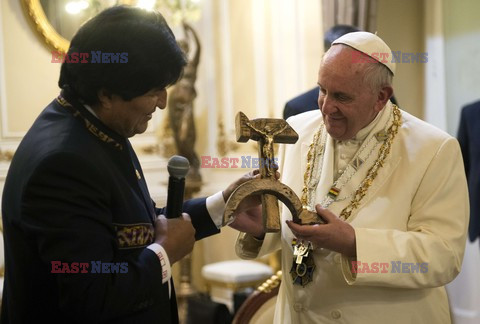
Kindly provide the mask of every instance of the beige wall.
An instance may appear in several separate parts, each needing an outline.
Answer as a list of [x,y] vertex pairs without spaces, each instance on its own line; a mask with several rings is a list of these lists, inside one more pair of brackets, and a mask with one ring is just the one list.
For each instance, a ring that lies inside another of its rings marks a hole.
[[38,113],[58,94],[57,80],[60,66],[51,62],[51,54],[48,48],[41,43],[29,24],[18,0],[3,0],[1,4],[1,23],[3,43],[4,75],[6,93],[2,94],[5,98],[6,107],[2,107],[2,120],[6,125],[2,129],[2,133],[7,137],[17,137],[26,131],[33,122]]
[[445,24],[445,55],[446,77],[447,123],[447,130],[452,134],[456,134],[459,122],[460,112],[461,107],[469,103],[480,100],[480,21],[477,16],[480,12],[480,1],[474,0],[466,0],[458,1],[444,0]]
[[[413,0],[378,0],[378,6],[377,29],[378,35],[388,44],[392,51],[411,52],[425,52],[424,45],[425,40],[424,33],[424,14],[423,1]],[[397,63],[394,81],[394,86],[395,96],[399,103],[400,107],[418,117],[423,118],[424,86],[424,65],[429,63]]]

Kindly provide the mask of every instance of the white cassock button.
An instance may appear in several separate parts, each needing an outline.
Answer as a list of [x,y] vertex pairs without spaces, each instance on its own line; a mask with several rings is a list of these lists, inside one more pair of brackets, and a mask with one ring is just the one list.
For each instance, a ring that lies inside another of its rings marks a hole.
[[333,310],[331,313],[331,315],[333,319],[337,319],[341,318],[341,312],[338,310]]
[[293,306],[293,307],[296,312],[300,312],[304,309],[303,308],[302,304],[298,303],[295,303]]

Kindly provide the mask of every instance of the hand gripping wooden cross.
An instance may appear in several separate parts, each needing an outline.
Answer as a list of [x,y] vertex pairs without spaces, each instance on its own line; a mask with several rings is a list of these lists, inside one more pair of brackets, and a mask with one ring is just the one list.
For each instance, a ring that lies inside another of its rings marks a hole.
[[291,212],[295,222],[302,224],[320,223],[317,214],[303,208],[300,200],[293,190],[276,179],[275,174],[276,171],[275,164],[273,143],[279,143],[292,144],[296,143],[298,139],[298,135],[286,121],[282,119],[265,118],[249,120],[244,113],[239,112],[236,117],[236,132],[237,142],[247,142],[251,139],[259,142],[258,150],[260,171],[261,178],[247,181],[241,185],[232,193],[227,202],[224,214],[223,224],[226,225],[230,223],[234,220],[234,214],[241,201],[247,197],[253,195],[261,194],[263,221],[265,232],[278,232],[280,229],[280,216],[278,204],[278,199],[282,201]]

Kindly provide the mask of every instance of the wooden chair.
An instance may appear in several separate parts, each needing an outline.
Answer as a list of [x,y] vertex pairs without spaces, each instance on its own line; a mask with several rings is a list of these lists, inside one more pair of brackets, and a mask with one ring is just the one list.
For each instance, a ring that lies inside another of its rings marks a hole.
[[278,271],[275,275],[273,275],[254,291],[244,302],[235,315],[232,324],[269,324],[273,323],[273,319],[276,301],[279,288],[281,282],[282,272]]

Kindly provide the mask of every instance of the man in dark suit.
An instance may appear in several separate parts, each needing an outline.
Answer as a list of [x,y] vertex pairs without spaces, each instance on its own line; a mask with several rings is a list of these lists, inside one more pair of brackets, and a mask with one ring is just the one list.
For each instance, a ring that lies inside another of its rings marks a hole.
[[[219,232],[218,208],[231,193],[236,184],[210,197],[191,200],[184,204],[184,215],[176,219],[165,219],[163,209],[156,208],[150,197],[141,167],[128,138],[144,132],[156,108],[165,109],[167,97],[166,87],[177,81],[186,62],[172,32],[160,14],[131,7],[113,7],[101,13],[83,25],[73,38],[61,70],[59,82],[62,92],[39,116],[20,144],[12,161],[5,183],[2,205],[6,266],[1,323],[68,323],[72,322],[95,323],[178,323],[178,318],[170,266],[190,252],[196,240]],[[241,226],[241,220],[234,226]]]
[[473,242],[480,236],[480,101],[476,102],[466,106],[462,109],[458,134],[458,140],[460,144],[466,172],[469,190],[470,208],[469,239]]
[[[292,116],[308,111],[319,109],[318,104],[318,96],[319,90],[318,86],[314,88],[302,94],[301,94],[287,102],[284,107],[283,118],[286,119]],[[335,25],[326,32],[324,36],[324,47],[325,53],[331,46],[332,42],[345,34],[360,31],[357,27],[349,25]],[[395,98],[393,97],[390,99],[392,103],[397,104]]]

